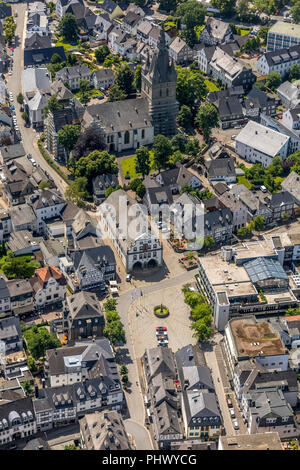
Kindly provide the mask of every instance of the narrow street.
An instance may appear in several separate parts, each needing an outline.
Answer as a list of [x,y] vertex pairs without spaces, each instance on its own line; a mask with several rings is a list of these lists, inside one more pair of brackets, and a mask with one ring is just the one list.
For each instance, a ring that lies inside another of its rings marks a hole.
[[62,194],[64,193],[68,185],[44,159],[39,152],[37,145],[38,135],[32,128],[24,128],[24,121],[21,116],[20,107],[16,99],[18,94],[22,91],[21,80],[21,75],[24,63],[23,46],[25,34],[25,27],[27,15],[27,3],[13,4],[13,16],[16,11],[18,16],[14,19],[17,25],[16,32],[16,44],[13,56],[13,73],[10,77],[7,73],[7,92],[11,92],[13,93],[16,116],[22,139],[22,143],[26,154],[30,153],[41,168],[49,174]]

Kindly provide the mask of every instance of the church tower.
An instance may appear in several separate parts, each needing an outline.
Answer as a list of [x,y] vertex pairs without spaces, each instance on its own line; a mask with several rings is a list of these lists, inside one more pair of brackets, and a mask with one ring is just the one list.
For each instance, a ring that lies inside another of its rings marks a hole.
[[172,60],[170,60],[165,41],[165,32],[161,30],[158,46],[158,51],[155,52],[151,61],[147,58],[142,70],[141,88],[142,96],[147,98],[149,105],[149,113],[153,122],[155,135],[160,134],[168,136],[172,136],[177,133],[176,126],[176,119],[178,112],[178,104],[176,100],[176,88],[177,74]]

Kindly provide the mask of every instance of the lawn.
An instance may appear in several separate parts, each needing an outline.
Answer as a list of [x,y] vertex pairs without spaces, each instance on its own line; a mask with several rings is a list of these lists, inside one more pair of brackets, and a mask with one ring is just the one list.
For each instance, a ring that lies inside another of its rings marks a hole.
[[65,51],[67,52],[70,50],[68,49],[74,48],[78,46],[78,44],[72,44],[64,42],[61,38],[55,45],[55,46],[60,47],[58,46],[63,46]]
[[240,29],[240,36],[242,36],[246,35],[250,33],[250,30],[246,29]]
[[209,91],[209,92],[220,91],[220,89],[216,84],[211,81],[207,79],[204,82],[207,87]]
[[[125,177],[128,172],[129,175],[131,180],[132,179],[143,176],[140,174],[142,173],[137,173],[135,169],[135,160],[136,156],[134,155],[130,157],[121,161],[121,166],[124,177]],[[153,153],[154,152],[150,151],[150,155],[151,167],[153,164]]]
[[238,184],[243,184],[246,188],[251,189],[252,185],[249,180],[246,180],[248,179],[244,177],[246,176],[238,176],[237,179]]

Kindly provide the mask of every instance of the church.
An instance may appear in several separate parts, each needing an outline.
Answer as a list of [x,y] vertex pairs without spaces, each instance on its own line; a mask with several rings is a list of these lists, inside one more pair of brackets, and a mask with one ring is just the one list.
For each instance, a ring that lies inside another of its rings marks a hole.
[[165,37],[162,30],[157,49],[150,60],[148,56],[142,68],[141,89],[141,97],[127,100],[101,103],[87,107],[83,117],[83,128],[91,127],[102,135],[108,151],[117,153],[127,150],[136,149],[143,145],[151,145],[155,135],[162,134],[170,137],[176,134],[176,119],[178,112],[178,104],[176,100],[176,88],[177,74],[172,60],[170,60],[165,41]]

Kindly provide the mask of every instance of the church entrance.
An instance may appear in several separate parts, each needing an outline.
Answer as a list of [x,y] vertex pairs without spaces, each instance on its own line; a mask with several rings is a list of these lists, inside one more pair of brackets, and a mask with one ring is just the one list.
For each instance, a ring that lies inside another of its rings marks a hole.
[[115,151],[115,144],[113,143],[111,143],[109,149],[112,153],[113,152]]

